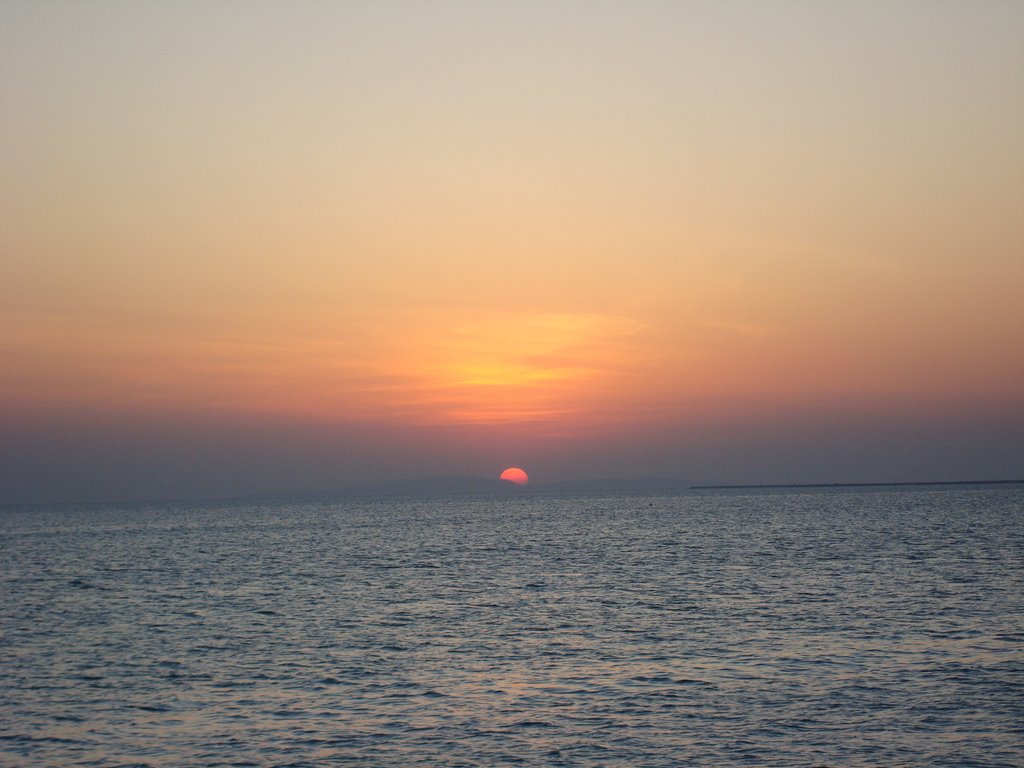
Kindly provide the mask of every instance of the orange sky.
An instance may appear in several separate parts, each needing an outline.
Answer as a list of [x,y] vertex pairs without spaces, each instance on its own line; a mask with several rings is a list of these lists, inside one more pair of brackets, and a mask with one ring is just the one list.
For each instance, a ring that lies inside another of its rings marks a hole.
[[[171,6],[5,4],[0,11],[0,393],[7,452],[29,439],[35,456],[4,476],[12,498],[34,498],[77,456],[43,436],[79,424],[83,455],[115,424],[140,424],[118,451],[157,441],[185,455],[208,424],[251,424],[271,443],[287,430],[294,455],[321,455],[325,433],[339,447],[319,476],[281,475],[278,484],[342,486],[356,479],[435,472],[470,474],[522,463],[535,478],[643,472],[738,481],[766,472],[733,422],[747,419],[771,446],[769,424],[829,422],[838,442],[867,413],[872,424],[949,422],[946,438],[984,447],[954,460],[917,452],[889,477],[983,471],[1021,475],[1023,444],[1000,436],[1024,416],[1024,9],[1013,3],[565,3],[499,5],[464,2]],[[786,479],[854,479],[806,462],[816,451],[794,445]],[[890,440],[881,425],[875,440],[853,441],[868,454]],[[733,442],[744,459],[714,470]],[[358,452],[367,433],[380,436],[374,451]],[[115,477],[88,493],[118,494]],[[171,433],[182,421],[197,425],[187,437]]]

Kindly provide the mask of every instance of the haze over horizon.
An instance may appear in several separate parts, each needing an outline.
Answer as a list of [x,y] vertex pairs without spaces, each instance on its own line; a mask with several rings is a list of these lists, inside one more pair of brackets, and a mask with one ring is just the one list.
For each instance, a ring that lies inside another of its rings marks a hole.
[[0,14],[0,503],[187,498],[311,491],[431,475],[493,476],[517,464],[539,485],[604,477],[668,476],[690,483],[814,483],[1016,479],[1024,475],[1024,7],[1013,3],[587,2],[484,4],[453,0],[435,3],[3,4]]

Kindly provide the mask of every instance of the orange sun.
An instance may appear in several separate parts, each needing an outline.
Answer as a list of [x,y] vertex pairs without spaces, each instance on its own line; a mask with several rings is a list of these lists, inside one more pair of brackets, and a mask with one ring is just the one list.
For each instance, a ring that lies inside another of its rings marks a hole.
[[516,467],[510,467],[502,472],[499,479],[511,482],[518,485],[524,485],[528,484],[529,480],[528,474],[520,468]]

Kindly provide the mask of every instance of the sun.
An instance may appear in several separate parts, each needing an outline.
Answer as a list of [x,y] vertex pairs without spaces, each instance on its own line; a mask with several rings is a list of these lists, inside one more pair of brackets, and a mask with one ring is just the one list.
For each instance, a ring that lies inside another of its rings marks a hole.
[[511,467],[506,469],[501,473],[500,478],[502,480],[508,481],[518,485],[527,485],[529,481],[529,476],[523,469],[516,467]]

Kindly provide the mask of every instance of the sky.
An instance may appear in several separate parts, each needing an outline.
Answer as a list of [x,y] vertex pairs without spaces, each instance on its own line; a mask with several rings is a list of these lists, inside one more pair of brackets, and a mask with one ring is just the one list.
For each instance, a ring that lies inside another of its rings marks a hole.
[[849,482],[1021,478],[1024,465],[1024,6],[1017,2],[693,2],[558,0],[513,2],[12,2],[0,4],[0,502],[185,498],[310,491],[437,474],[494,476],[517,464],[538,484],[610,477],[667,476],[694,483]]

